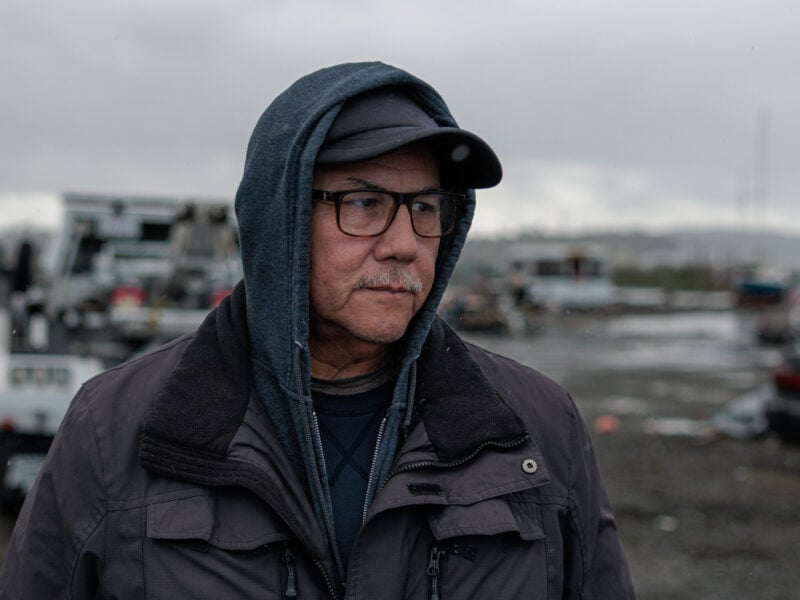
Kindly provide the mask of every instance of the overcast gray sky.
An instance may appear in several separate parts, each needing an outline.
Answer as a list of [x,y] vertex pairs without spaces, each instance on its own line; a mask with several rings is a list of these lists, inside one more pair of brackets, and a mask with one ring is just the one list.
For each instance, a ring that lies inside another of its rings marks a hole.
[[[549,1],[389,0],[174,0],[102,1],[10,0],[0,4],[0,224],[33,211],[42,219],[49,217],[40,193],[79,191],[233,197],[251,128],[269,101],[302,74],[340,61],[380,60],[402,67],[432,83],[445,97],[461,125],[478,133],[494,146],[505,166],[505,179],[497,189],[480,192],[475,230],[511,232],[527,226],[550,232],[633,227],[652,230],[678,225],[738,228],[760,225],[800,233],[800,4],[793,0]],[[760,113],[762,144],[756,143]]]

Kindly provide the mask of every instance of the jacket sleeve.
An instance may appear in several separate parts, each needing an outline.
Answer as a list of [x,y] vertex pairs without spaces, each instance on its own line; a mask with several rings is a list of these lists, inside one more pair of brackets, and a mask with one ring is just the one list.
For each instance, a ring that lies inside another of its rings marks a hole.
[[0,579],[0,599],[36,599],[93,598],[98,596],[99,566],[103,561],[102,551],[103,529],[106,503],[96,435],[91,416],[91,406],[83,388],[75,397],[59,429],[37,480],[24,502],[7,550]]
[[605,488],[602,482],[598,465],[589,434],[574,403],[574,420],[571,443],[572,447],[571,485],[569,501],[573,529],[577,539],[570,550],[573,554],[571,564],[582,565],[580,569],[574,567],[567,577],[569,586],[573,593],[570,598],[585,600],[633,600],[635,596],[627,563]]

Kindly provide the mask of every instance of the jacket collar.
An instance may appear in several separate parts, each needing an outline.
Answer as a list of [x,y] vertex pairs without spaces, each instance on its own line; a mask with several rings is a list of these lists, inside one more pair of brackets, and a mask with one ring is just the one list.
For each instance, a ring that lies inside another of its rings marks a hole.
[[490,382],[472,357],[465,342],[452,331],[441,319],[437,318],[433,324],[418,361],[418,376],[415,403],[415,407],[424,424],[437,458],[445,462],[463,460],[489,445],[508,445],[527,437],[527,429]]
[[197,450],[207,457],[224,458],[227,454],[230,443],[242,421],[248,403],[249,387],[248,333],[244,317],[244,284],[240,282],[229,297],[210,313],[195,334],[144,420],[141,437],[144,442],[151,441],[188,451]]

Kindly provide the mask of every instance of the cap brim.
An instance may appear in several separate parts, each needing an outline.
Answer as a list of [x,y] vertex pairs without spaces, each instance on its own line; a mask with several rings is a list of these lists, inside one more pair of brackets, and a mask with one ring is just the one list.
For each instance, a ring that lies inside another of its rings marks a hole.
[[343,164],[368,160],[412,144],[424,142],[432,148],[438,157],[443,181],[450,185],[466,188],[487,188],[497,185],[502,177],[502,168],[499,160],[489,145],[476,135],[462,129],[450,127],[441,127],[437,128],[401,126],[363,132],[325,145],[317,156],[317,164]]

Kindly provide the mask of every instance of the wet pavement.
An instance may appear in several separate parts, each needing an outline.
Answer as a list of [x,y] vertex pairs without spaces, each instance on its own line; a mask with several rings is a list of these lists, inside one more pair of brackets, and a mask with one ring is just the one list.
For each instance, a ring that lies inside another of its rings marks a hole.
[[[761,386],[780,357],[776,348],[757,345],[753,333],[753,316],[729,311],[698,312],[604,317],[571,316],[546,323],[530,335],[506,337],[467,335],[472,341],[529,365],[556,379],[570,391],[592,430],[596,451],[617,518],[640,600],[692,599],[697,600],[740,599],[785,600],[800,598],[800,570],[796,566],[800,548],[800,447],[786,446],[770,435],[742,442],[714,434],[709,425],[710,418],[734,399]],[[4,550],[12,520],[5,519],[0,528],[0,551]]]

